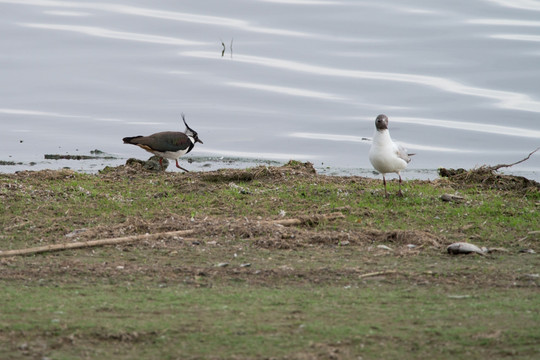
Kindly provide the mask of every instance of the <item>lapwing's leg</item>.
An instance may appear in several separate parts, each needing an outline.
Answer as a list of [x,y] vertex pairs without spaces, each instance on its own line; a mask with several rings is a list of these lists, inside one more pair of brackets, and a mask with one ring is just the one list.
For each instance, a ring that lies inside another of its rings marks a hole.
[[161,167],[162,170],[164,171],[165,170],[162,163],[163,159],[163,158],[160,157],[159,159],[159,163]]
[[403,195],[403,194],[401,190],[402,179],[400,174],[398,172],[399,180],[399,190],[397,194],[397,196],[398,196],[402,197]]
[[387,192],[387,188],[385,179],[385,175],[383,173],[383,182],[385,193],[385,197],[388,198],[389,196]]
[[179,167],[178,160],[177,158],[176,160],[176,167],[186,172],[189,172],[187,169],[183,168],[180,166]]

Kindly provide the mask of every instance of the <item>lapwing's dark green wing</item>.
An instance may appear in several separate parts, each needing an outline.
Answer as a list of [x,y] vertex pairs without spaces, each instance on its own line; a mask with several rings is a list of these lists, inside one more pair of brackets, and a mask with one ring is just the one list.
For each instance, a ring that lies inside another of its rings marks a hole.
[[137,137],[130,139],[130,143],[133,144],[138,145],[148,150],[163,152],[168,152],[166,151],[175,152],[181,150],[188,149],[192,144],[188,137],[184,133],[180,132],[161,132],[147,136]]

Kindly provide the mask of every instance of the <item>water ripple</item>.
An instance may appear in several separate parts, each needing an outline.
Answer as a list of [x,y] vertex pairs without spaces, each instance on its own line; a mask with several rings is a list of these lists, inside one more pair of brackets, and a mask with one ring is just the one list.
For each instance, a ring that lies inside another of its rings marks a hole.
[[289,5],[332,5],[341,4],[341,2],[336,1],[314,0],[258,0],[262,2],[275,3]]
[[244,88],[264,91],[288,95],[295,96],[303,97],[307,97],[326,100],[336,100],[341,101],[345,99],[336,95],[328,93],[296,88],[263,84],[256,83],[242,82],[228,82],[227,85]]
[[[441,77],[403,73],[379,72],[342,69],[309,64],[290,60],[246,55],[236,55],[234,61],[281,69],[318,75],[388,81],[409,83],[431,87],[447,92],[452,93],[481,97],[496,100],[499,107],[503,108],[534,112],[540,112],[540,102],[533,99],[527,95],[515,92],[470,86],[453,80]],[[199,58],[212,59],[217,59],[214,52],[200,51],[187,51],[179,53],[182,55]]]
[[20,5],[27,5],[47,7],[53,7],[97,10],[110,12],[127,15],[131,15],[155,18],[192,23],[234,28],[246,31],[276,35],[309,38],[325,38],[337,41],[357,41],[357,39],[347,39],[304,32],[275,28],[256,26],[244,20],[225,17],[213,16],[179,12],[143,8],[125,5],[102,3],[92,3],[45,0],[0,0],[0,3],[10,3]]
[[488,25],[509,26],[513,26],[534,27],[540,27],[540,21],[514,20],[516,19],[470,19],[465,22],[471,24],[484,25]]
[[[319,140],[336,141],[343,142],[341,141],[354,142],[371,142],[371,140],[364,137],[348,135],[333,134],[317,133],[297,132],[289,134],[290,137],[301,138],[313,140]],[[414,149],[419,150],[439,152],[460,153],[467,153],[478,152],[478,151],[467,149],[463,149],[444,147],[400,142],[400,144],[409,149]]]
[[430,126],[447,128],[495,134],[499,135],[514,136],[532,138],[540,138],[540,131],[529,129],[504,126],[469,122],[463,122],[457,121],[425,118],[409,117],[392,117],[392,121],[396,122],[416,124],[424,126]]
[[488,0],[491,2],[496,3],[496,4],[504,7],[515,8],[525,10],[531,10],[540,11],[540,2],[535,0]]
[[52,11],[44,11],[45,14],[52,15],[60,16],[73,17],[81,17],[90,16],[91,14],[86,12],[68,11],[56,11],[50,10]]
[[70,25],[50,24],[28,23],[20,23],[19,25],[26,27],[44,29],[65,31],[76,32],[88,35],[99,37],[114,39],[143,42],[159,44],[176,45],[203,45],[205,43],[169,37],[128,32],[123,32],[111,30],[99,27]]
[[65,114],[54,112],[35,110],[20,109],[4,108],[0,108],[0,114],[14,115],[37,116],[55,118],[64,118],[79,119],[95,121],[110,122],[118,122],[126,124],[135,125],[160,125],[165,124],[161,122],[149,121],[137,121],[129,120],[129,121],[121,119],[106,117],[96,117],[83,115]]
[[489,36],[489,37],[497,39],[510,40],[523,41],[536,42],[540,42],[540,35],[517,34],[494,34]]
[[58,117],[79,118],[83,116],[73,115],[69,115],[53,112],[40,111],[34,110],[18,109],[4,108],[0,108],[0,114],[19,115],[37,116],[54,117]]
[[224,150],[204,148],[197,148],[197,153],[202,153],[214,155],[214,154],[218,154],[222,156],[234,157],[247,158],[270,159],[279,160],[302,159],[311,159],[315,156],[305,154],[285,153],[256,152],[251,152],[228,150]]

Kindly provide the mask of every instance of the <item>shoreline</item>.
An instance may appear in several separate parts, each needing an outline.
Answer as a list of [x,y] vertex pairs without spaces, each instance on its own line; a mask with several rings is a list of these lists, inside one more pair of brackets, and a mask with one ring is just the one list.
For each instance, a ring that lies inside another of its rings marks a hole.
[[[22,171],[58,170],[68,169],[82,173],[95,174],[107,167],[122,166],[129,159],[113,157],[92,159],[80,159],[81,155],[68,155],[71,159],[46,160],[34,163],[26,163],[10,160],[0,162],[0,174],[10,174]],[[198,171],[205,172],[223,169],[244,169],[262,165],[269,166],[282,166],[288,162],[268,159],[259,159],[210,156],[184,157],[185,166],[191,171]],[[381,177],[373,168],[341,167],[332,167],[320,163],[313,165],[318,174],[333,176],[362,176],[376,179]],[[438,169],[416,169],[412,166],[402,171],[403,180],[434,180],[439,178]],[[505,169],[499,173],[507,175],[521,176],[534,181],[540,182],[540,171],[532,170],[522,166],[521,169],[517,167]],[[182,171],[170,166],[167,172],[175,173]],[[395,174],[388,174],[388,178],[393,178]]]

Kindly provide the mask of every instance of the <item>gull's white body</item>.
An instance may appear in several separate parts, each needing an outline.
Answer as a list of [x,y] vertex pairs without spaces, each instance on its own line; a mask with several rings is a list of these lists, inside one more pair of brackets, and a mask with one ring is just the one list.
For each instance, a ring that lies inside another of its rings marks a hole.
[[410,159],[403,147],[393,142],[387,129],[383,130],[375,130],[375,133],[373,137],[373,141],[369,153],[369,159],[374,168],[379,172],[384,175],[388,173],[396,173],[399,175],[400,171],[405,169]]
[[400,186],[398,195],[402,197],[401,186],[402,179],[401,178],[400,171],[404,170],[411,160],[405,148],[400,145],[393,142],[390,136],[388,128],[388,119],[386,115],[382,114],[376,117],[375,123],[376,127],[369,153],[369,159],[374,168],[382,174],[385,194],[388,198],[385,176],[388,173],[398,173]]

